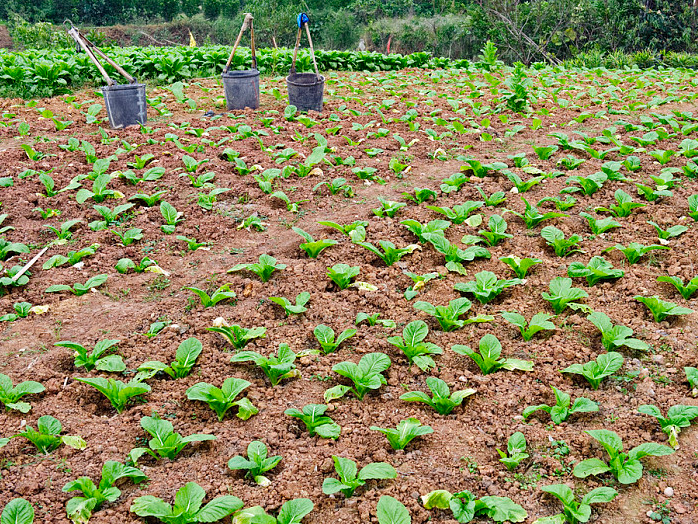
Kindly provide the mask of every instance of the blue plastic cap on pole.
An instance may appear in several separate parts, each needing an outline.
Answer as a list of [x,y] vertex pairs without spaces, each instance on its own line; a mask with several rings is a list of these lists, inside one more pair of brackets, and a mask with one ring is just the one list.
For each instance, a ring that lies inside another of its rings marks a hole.
[[303,24],[307,24],[309,23],[309,19],[308,15],[304,13],[300,13],[297,17],[297,22],[298,28],[302,28]]

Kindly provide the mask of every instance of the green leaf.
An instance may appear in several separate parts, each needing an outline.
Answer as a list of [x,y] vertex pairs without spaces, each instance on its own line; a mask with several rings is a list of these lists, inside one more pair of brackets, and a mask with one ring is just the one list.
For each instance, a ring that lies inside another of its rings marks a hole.
[[380,497],[377,507],[377,516],[379,524],[411,524],[412,521],[409,513],[405,506],[394,498],[386,495]]
[[16,498],[7,503],[0,516],[0,524],[32,524],[34,521],[34,510],[32,505],[27,500],[20,498]]
[[277,520],[277,524],[300,524],[303,517],[312,511],[314,507],[313,503],[310,499],[304,498],[300,498],[298,499],[294,499],[284,503],[280,510]]

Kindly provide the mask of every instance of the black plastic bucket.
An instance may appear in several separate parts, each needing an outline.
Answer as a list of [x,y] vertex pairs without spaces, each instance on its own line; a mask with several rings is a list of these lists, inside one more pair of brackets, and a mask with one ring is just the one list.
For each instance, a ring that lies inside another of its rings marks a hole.
[[299,111],[306,111],[313,110],[321,113],[323,105],[324,76],[313,73],[292,73],[286,78],[289,98],[289,104],[297,107]]
[[259,105],[260,90],[259,85],[259,72],[256,68],[251,70],[231,71],[222,74],[222,78],[225,94],[227,106],[228,110],[238,110],[246,108],[257,109]]
[[118,129],[133,125],[144,124],[147,122],[147,106],[145,88],[145,84],[135,83],[134,84],[116,85],[102,87],[102,90],[110,124],[113,129]]

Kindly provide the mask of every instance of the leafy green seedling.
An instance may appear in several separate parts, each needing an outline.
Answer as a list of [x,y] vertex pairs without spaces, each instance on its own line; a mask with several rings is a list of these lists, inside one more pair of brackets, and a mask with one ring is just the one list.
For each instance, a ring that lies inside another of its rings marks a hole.
[[40,173],[38,179],[43,185],[45,189],[44,193],[37,193],[38,196],[49,198],[56,196],[62,193],[80,188],[81,186],[78,178],[76,177],[71,180],[67,186],[59,190],[55,189],[55,180],[47,173]]
[[674,316],[685,315],[693,313],[694,311],[688,308],[682,307],[672,302],[662,300],[658,296],[644,297],[637,295],[632,298],[642,303],[650,310],[654,318],[655,322],[660,322],[664,320],[669,316]]
[[545,330],[551,331],[555,330],[555,325],[548,320],[554,316],[542,312],[534,315],[528,325],[524,316],[516,312],[504,312],[500,314],[506,321],[518,327],[525,342],[531,340],[534,335],[539,332]]
[[325,478],[323,482],[322,489],[324,494],[330,495],[340,492],[347,498],[352,497],[357,488],[365,485],[367,480],[376,479],[393,479],[397,477],[397,471],[389,464],[384,462],[376,463],[370,463],[357,472],[357,465],[355,461],[333,455],[335,469],[340,479],[330,478]]
[[138,396],[151,391],[150,386],[135,378],[126,383],[111,378],[107,379],[99,377],[94,378],[82,377],[76,377],[75,380],[82,382],[95,388],[107,398],[118,413],[122,413],[128,403]]
[[682,428],[689,427],[692,421],[698,417],[698,406],[680,405],[675,405],[669,408],[666,417],[663,417],[659,408],[653,405],[642,405],[638,408],[638,412],[655,417],[659,423],[662,430],[668,437],[670,445],[674,448],[678,448],[678,435]]
[[20,498],[14,498],[7,503],[0,515],[0,522],[3,524],[33,524],[35,513],[32,505],[27,500]]
[[220,389],[210,384],[202,382],[195,384],[186,390],[186,395],[189,400],[201,401],[206,402],[209,406],[216,414],[219,421],[222,421],[228,410],[234,406],[238,406],[238,411],[237,415],[240,419],[245,420],[249,419],[254,414],[258,413],[258,409],[251,403],[247,397],[241,399],[237,401],[235,399],[252,384],[245,380],[237,378],[226,378]]
[[109,276],[105,274],[99,274],[87,280],[85,284],[75,283],[72,287],[68,285],[61,285],[61,284],[49,286],[45,291],[47,293],[69,291],[78,296],[81,296],[89,292],[90,290],[100,286],[106,282]]
[[116,206],[113,210],[106,206],[94,205],[93,208],[95,210],[102,216],[103,220],[98,220],[90,222],[88,225],[93,231],[99,231],[104,230],[113,225],[119,220],[124,218],[120,216],[126,211],[132,208],[135,204],[129,203]]
[[269,297],[269,300],[277,304],[283,308],[287,316],[294,314],[300,314],[307,311],[306,305],[310,299],[310,292],[301,292],[296,297],[295,304],[284,297]]
[[147,268],[152,267],[149,271],[156,272],[162,272],[156,261],[145,255],[137,265],[134,261],[128,258],[120,258],[114,268],[121,274],[127,274],[131,268],[138,273],[141,273],[147,270]]
[[194,434],[184,437],[178,433],[174,432],[173,426],[169,421],[163,420],[155,416],[152,417],[146,416],[141,418],[140,423],[141,427],[152,437],[148,443],[149,448],[141,447],[132,449],[128,455],[129,459],[135,467],[139,458],[147,453],[156,459],[161,458],[167,458],[173,461],[188,443],[196,442],[216,440],[216,436],[209,434]]
[[271,481],[262,474],[276,467],[282,460],[282,456],[276,456],[268,457],[268,451],[266,445],[260,441],[251,441],[247,448],[247,458],[240,455],[232,457],[228,462],[229,469],[234,470],[245,470],[245,477],[252,477],[257,484],[265,487],[270,485]]
[[75,227],[78,224],[82,222],[82,219],[75,219],[64,222],[57,227],[49,226],[44,226],[45,228],[54,233],[59,240],[68,240],[72,238],[72,233],[71,229]]
[[142,229],[138,228],[132,228],[125,231],[110,230],[110,232],[114,234],[118,237],[121,242],[123,246],[127,246],[143,238]]
[[636,183],[636,187],[638,191],[638,194],[642,195],[648,202],[654,202],[664,198],[673,197],[673,192],[669,190],[664,186],[659,186],[655,188],[644,184]]
[[458,283],[453,287],[457,292],[473,294],[477,298],[480,303],[484,304],[492,301],[507,288],[516,285],[524,284],[526,281],[518,278],[503,280],[498,280],[495,274],[489,271],[482,271],[475,274],[475,281],[462,283]]
[[688,215],[695,221],[698,221],[698,194],[694,195],[688,196],[688,200],[689,211]]
[[160,210],[165,222],[165,224],[161,226],[161,230],[166,234],[173,234],[176,226],[184,220],[182,212],[178,212],[175,207],[167,202],[163,201],[160,205]]
[[65,347],[74,351],[74,364],[76,368],[83,367],[88,371],[95,369],[99,371],[116,372],[122,372],[127,368],[121,356],[114,354],[103,356],[107,352],[114,350],[120,341],[106,339],[97,342],[92,351],[88,353],[88,350],[80,344],[69,341],[59,341],[53,345],[60,347]]
[[494,214],[488,220],[488,225],[489,231],[483,229],[478,231],[479,236],[471,235],[467,235],[462,238],[461,242],[467,245],[482,242],[489,246],[495,246],[501,241],[507,238],[513,238],[513,235],[506,233],[507,227],[507,222],[499,215]]
[[503,172],[507,179],[514,184],[514,188],[511,189],[511,192],[520,193],[526,192],[536,185],[540,184],[545,178],[544,176],[536,176],[524,181],[515,173],[507,170]]
[[[425,322],[420,320],[416,320],[407,324],[403,330],[403,337],[397,336],[390,337],[386,340],[400,349],[406,356],[410,364],[414,364],[424,371],[427,371],[436,365],[431,355],[439,355],[444,352],[440,347],[430,342],[424,342],[429,330]],[[456,314],[457,319],[457,306],[455,310],[450,310],[452,314]],[[443,308],[445,311],[449,308]]]
[[598,389],[601,382],[604,378],[610,376],[621,368],[624,362],[623,356],[617,352],[610,352],[599,355],[595,361],[591,361],[584,364],[572,364],[560,372],[582,375],[589,383],[593,390]]
[[342,264],[337,264],[330,268],[328,267],[327,275],[339,288],[341,290],[348,288],[351,284],[353,279],[360,274],[360,267],[341,263]]
[[607,217],[603,219],[597,219],[591,215],[583,212],[578,215],[586,219],[593,235],[599,235],[614,228],[622,227],[622,225],[611,217]]
[[92,189],[91,191],[83,187],[77,191],[75,198],[77,203],[82,204],[90,198],[96,202],[101,203],[108,198],[122,198],[124,195],[120,192],[115,190],[107,189],[107,186],[112,179],[111,175],[107,173],[102,173],[94,179]]
[[95,254],[100,245],[96,243],[76,251],[68,252],[66,256],[56,254],[52,256],[42,265],[42,269],[47,270],[52,268],[59,267],[67,263],[72,266],[75,266],[85,258]]
[[75,496],[68,500],[66,506],[67,515],[72,522],[83,524],[89,521],[93,512],[99,509],[106,502],[114,502],[120,497],[121,491],[114,485],[121,479],[127,478],[137,485],[148,478],[141,470],[134,467],[127,466],[115,461],[108,461],[103,465],[101,479],[97,487],[89,477],[81,477],[64,485],[61,491],[66,492],[79,491],[83,496]]
[[148,380],[160,372],[165,373],[174,379],[183,378],[189,375],[198,358],[202,351],[203,346],[199,340],[193,336],[180,343],[176,352],[175,359],[169,366],[159,361],[147,361],[140,365],[138,369],[138,376],[144,377],[141,380]]
[[553,226],[547,226],[541,229],[541,237],[546,240],[547,244],[552,247],[556,255],[560,257],[565,257],[578,252],[583,252],[579,247],[579,243],[581,240],[581,236],[574,234],[567,239],[561,230]]
[[581,191],[582,194],[589,196],[599,191],[608,180],[607,174],[602,172],[597,172],[587,176],[572,176],[568,177],[567,182],[568,184],[573,183],[579,184],[580,187],[573,187],[564,189],[563,192],[572,192]]
[[42,453],[47,455],[56,449],[62,444],[64,444],[75,449],[85,449],[86,443],[82,437],[67,435],[61,436],[62,429],[62,424],[52,416],[44,415],[37,420],[37,430],[34,430],[30,425],[22,432],[14,435],[10,438],[22,437],[27,439]]
[[32,310],[32,305],[27,302],[14,303],[13,308],[15,312],[0,316],[0,322],[13,322],[21,318],[26,318]]
[[654,245],[645,246],[636,242],[632,242],[626,247],[621,244],[617,244],[608,248],[604,249],[604,252],[615,250],[621,251],[623,253],[630,264],[634,264],[640,261],[638,260],[647,253],[653,250],[664,250],[671,249],[668,246]]
[[210,331],[216,332],[224,336],[229,343],[236,349],[242,349],[253,339],[266,337],[266,328],[262,327],[244,328],[238,325],[233,325],[231,326],[215,326],[207,328]]
[[543,214],[523,197],[521,198],[525,203],[526,207],[524,213],[519,213],[508,209],[508,211],[521,219],[529,230],[535,227],[545,220],[561,217],[567,217],[570,216],[562,213],[550,212]]
[[548,196],[541,199],[536,203],[536,206],[540,206],[543,202],[552,202],[555,206],[557,210],[561,211],[565,211],[572,208],[577,203],[577,199],[576,199],[570,195],[566,195],[564,200],[558,197],[554,196]]
[[274,257],[263,253],[259,258],[259,263],[238,264],[228,270],[229,273],[244,270],[250,271],[258,275],[262,282],[267,282],[271,277],[275,270],[282,270],[288,267],[284,264],[278,263]]
[[7,260],[13,253],[16,254],[29,253],[29,248],[25,244],[8,242],[4,238],[0,238],[0,261]]
[[295,202],[291,201],[289,197],[282,191],[277,191],[270,194],[270,198],[275,198],[280,200],[286,204],[286,210],[294,214],[299,212],[300,208],[300,204],[304,203],[309,201],[309,199],[303,199]]
[[673,454],[674,450],[670,447],[654,443],[644,443],[630,450],[627,454],[622,452],[623,448],[622,440],[614,431],[602,430],[586,430],[585,432],[600,443],[609,455],[608,463],[596,458],[586,459],[578,463],[573,470],[573,476],[580,478],[585,478],[591,475],[598,475],[610,471],[621,484],[631,484],[636,482],[642,477],[643,467],[640,459],[646,456],[662,456]]
[[138,193],[132,196],[127,200],[131,201],[140,202],[143,206],[148,207],[152,207],[160,203],[161,203],[163,196],[169,191],[165,190],[155,191],[152,195],[145,193]]
[[451,226],[451,222],[449,221],[436,219],[424,224],[412,219],[408,219],[400,222],[403,225],[418,238],[421,243],[428,242],[426,234],[437,234],[444,235],[447,228]]
[[190,524],[202,522],[215,522],[243,508],[244,503],[238,498],[230,495],[226,495],[217,497],[201,508],[202,502],[206,495],[202,487],[194,482],[189,482],[178,490],[174,500],[174,507],[170,505],[161,499],[150,495],[141,496],[134,499],[129,511],[141,517],[153,517],[165,523],[172,524]]
[[365,228],[368,226],[368,222],[359,220],[352,223],[351,224],[341,225],[337,223],[329,221],[318,221],[318,224],[333,228],[348,236],[352,242],[360,242],[365,240],[366,234]]
[[566,484],[555,484],[542,487],[541,490],[554,496],[563,504],[563,512],[554,516],[539,518],[532,524],[575,524],[588,522],[591,516],[591,504],[611,502],[618,494],[617,491],[609,487],[598,487],[592,490],[582,497],[581,501],[577,501],[573,492]]
[[572,280],[564,277],[556,277],[551,280],[549,287],[550,293],[545,292],[541,293],[544,300],[548,301],[551,305],[555,314],[560,314],[566,308],[575,303],[579,299],[588,297],[587,292],[582,289],[572,287]]
[[501,358],[502,347],[500,342],[497,337],[491,334],[486,334],[481,339],[479,343],[479,353],[464,345],[454,345],[451,349],[456,353],[470,357],[478,366],[484,375],[495,372],[501,369],[508,370],[532,371],[533,367],[533,362],[519,359],[509,358]]
[[44,386],[35,381],[26,381],[18,383],[14,388],[12,382],[9,376],[0,373],[0,402],[5,406],[6,410],[14,409],[22,413],[28,413],[31,407],[31,404],[19,400],[26,395],[41,393],[45,391]]
[[604,211],[610,213],[616,217],[626,217],[630,215],[634,209],[646,206],[646,204],[633,202],[632,197],[621,189],[617,189],[614,195],[617,205],[611,205],[609,208],[601,207],[596,208],[595,211]]
[[525,453],[527,443],[524,435],[520,432],[515,432],[509,437],[507,444],[507,451],[505,452],[499,449],[496,449],[500,456],[499,461],[503,463],[507,468],[507,470],[512,471],[525,459],[529,458],[529,454]]
[[450,301],[448,306],[435,306],[428,302],[423,301],[419,301],[414,304],[415,309],[423,311],[436,319],[442,330],[448,332],[461,328],[467,324],[492,321],[494,317],[487,315],[480,315],[466,319],[460,321],[459,317],[471,309],[473,303],[466,298],[462,297]]
[[294,408],[287,409],[284,413],[288,416],[298,419],[303,422],[311,437],[317,435],[322,438],[326,438],[337,439],[340,435],[341,427],[328,416],[324,415],[329,406],[324,405],[311,404],[303,407],[301,411]]
[[688,227],[681,225],[676,225],[672,226],[665,230],[660,226],[656,223],[652,221],[647,221],[648,224],[652,225],[655,229],[661,242],[677,237],[688,231]]
[[330,194],[335,195],[343,191],[345,198],[351,198],[354,194],[354,190],[351,186],[347,184],[347,180],[342,177],[333,179],[332,181],[324,181],[319,183],[313,187],[313,192],[318,191],[322,186],[326,186]]
[[452,208],[427,205],[426,208],[444,215],[455,224],[460,224],[466,221],[471,214],[483,206],[485,202],[479,201],[466,201],[465,203],[456,205]]
[[416,297],[419,293],[421,289],[423,289],[428,282],[436,278],[440,277],[439,273],[434,272],[421,275],[407,271],[403,272],[412,279],[413,285],[408,287],[404,293],[405,299],[409,301]]
[[324,353],[327,354],[335,352],[341,343],[354,336],[358,331],[354,328],[347,329],[343,331],[335,338],[335,332],[331,327],[321,324],[315,328],[313,332]]
[[299,247],[311,258],[317,258],[323,250],[338,243],[336,240],[321,240],[315,241],[312,236],[303,230],[297,227],[293,227],[292,230],[305,239],[306,243],[301,243]]
[[426,233],[423,238],[433,245],[436,250],[444,255],[446,263],[445,267],[450,271],[465,275],[466,271],[463,265],[464,262],[473,260],[476,258],[490,258],[491,254],[487,249],[481,246],[471,246],[464,250],[447,240],[442,234]]
[[516,256],[502,257],[499,260],[509,266],[514,272],[516,277],[522,279],[526,278],[529,269],[535,265],[542,263],[542,259],[532,258],[524,258],[522,259]]
[[305,516],[313,510],[314,504],[310,499],[304,498],[290,500],[283,504],[276,518],[267,514],[261,506],[256,506],[237,511],[233,519],[233,524],[300,524]]
[[576,278],[586,278],[588,286],[593,286],[600,281],[605,280],[612,280],[620,278],[624,275],[624,270],[613,269],[613,265],[601,256],[593,256],[586,266],[580,262],[572,262],[568,268],[568,276]]
[[402,195],[406,200],[411,201],[417,204],[421,204],[431,199],[436,200],[437,198],[437,194],[433,189],[413,187],[413,193],[403,192]]
[[268,357],[252,351],[242,351],[232,356],[230,360],[231,363],[237,363],[251,361],[263,371],[273,386],[276,386],[281,380],[294,377],[299,375],[294,362],[297,356],[286,343],[280,343],[278,351],[276,355],[272,354]]
[[179,234],[176,238],[181,241],[186,242],[187,246],[187,250],[192,252],[197,250],[208,245],[208,242],[199,242],[194,238],[189,238]]
[[415,244],[410,244],[403,248],[397,248],[391,241],[379,240],[380,249],[368,242],[356,242],[356,244],[361,246],[377,256],[389,267],[406,255],[411,253],[417,249],[421,249],[419,245]]
[[375,208],[372,210],[375,215],[379,217],[387,216],[391,218],[394,217],[398,210],[406,206],[406,204],[404,203],[387,200],[382,197],[378,196],[377,198],[381,205],[379,208]]
[[379,319],[380,313],[368,314],[364,312],[359,312],[356,317],[355,324],[358,325],[362,322],[366,321],[369,326],[379,325],[386,328],[391,329],[396,328],[396,321],[389,319]]
[[372,426],[369,429],[373,431],[378,431],[384,434],[391,446],[395,450],[402,450],[414,439],[418,437],[433,433],[433,428],[427,425],[422,425],[418,419],[412,417],[407,419],[400,421],[395,429],[389,428],[383,428]]
[[420,391],[410,391],[400,396],[400,399],[408,402],[420,402],[426,404],[442,415],[449,415],[457,406],[461,405],[464,399],[476,393],[476,390],[471,388],[455,391],[451,394],[447,383],[440,379],[435,377],[427,377],[426,382],[427,386],[433,394],[432,398]]
[[219,303],[226,300],[236,298],[236,293],[230,290],[231,284],[224,284],[216,290],[209,296],[207,292],[201,289],[194,287],[184,287],[183,289],[189,290],[193,292],[199,297],[204,308],[213,307]]
[[527,512],[520,506],[507,497],[485,496],[478,499],[468,490],[452,494],[445,490],[435,490],[421,497],[423,503],[426,509],[436,508],[443,509],[450,509],[453,513],[453,517],[459,522],[466,523],[470,522],[478,516],[485,516],[496,522],[523,522],[527,517]]
[[633,334],[633,329],[622,325],[613,325],[610,319],[605,313],[599,312],[594,312],[586,317],[601,332],[602,338],[602,343],[606,351],[615,351],[622,346],[641,351],[645,351],[650,348],[646,343],[638,339],[630,338]]
[[525,420],[535,412],[541,410],[549,414],[554,424],[560,424],[568,419],[570,415],[577,413],[599,412],[598,404],[584,397],[578,397],[572,405],[570,395],[551,386],[555,396],[556,404],[552,406],[544,404],[529,406],[524,409],[522,415]]
[[382,373],[390,367],[391,363],[390,359],[386,354],[375,352],[363,356],[360,360],[358,365],[352,362],[341,362],[333,366],[332,371],[352,381],[353,386],[339,385],[335,386],[325,391],[324,398],[326,402],[341,398],[348,393],[352,393],[357,399],[362,400],[367,392],[378,389],[387,382]]
[[672,284],[685,300],[689,300],[698,290],[698,275],[690,280],[684,286],[682,278],[675,276],[661,276],[657,278],[657,282],[664,282]]

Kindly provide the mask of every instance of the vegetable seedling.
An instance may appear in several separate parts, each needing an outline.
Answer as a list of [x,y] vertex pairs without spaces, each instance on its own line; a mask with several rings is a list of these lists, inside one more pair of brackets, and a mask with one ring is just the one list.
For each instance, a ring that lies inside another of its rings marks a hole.
[[199,297],[204,308],[214,307],[219,303],[226,300],[232,299],[236,297],[236,293],[230,290],[231,284],[223,284],[209,296],[207,292],[201,289],[194,287],[184,287],[183,289],[189,290],[196,294]]
[[95,369],[99,371],[116,372],[122,372],[127,368],[121,356],[113,354],[102,356],[106,353],[115,349],[120,341],[105,339],[96,343],[92,351],[88,353],[88,350],[80,344],[69,341],[63,341],[57,342],[53,345],[60,347],[65,347],[74,351],[74,366],[77,368],[84,367],[86,371],[91,371]]
[[355,461],[345,458],[333,455],[335,470],[339,476],[339,480],[332,478],[325,478],[322,487],[323,494],[330,495],[340,492],[347,498],[352,498],[356,489],[366,484],[366,480],[379,479],[393,479],[397,477],[397,472],[390,464],[383,462],[370,463],[357,472],[357,465]]
[[507,444],[507,451],[505,452],[497,448],[500,457],[499,461],[503,463],[507,468],[508,471],[513,471],[525,459],[529,458],[529,454],[525,453],[527,443],[524,434],[520,432],[515,432],[509,437]]
[[64,444],[75,449],[84,449],[87,445],[84,439],[79,436],[65,435],[61,436],[62,428],[62,423],[50,415],[44,415],[37,420],[37,430],[34,430],[30,425],[22,432],[14,435],[10,438],[22,437],[27,439],[36,447],[38,451],[47,455],[56,449],[62,444]]
[[251,403],[247,397],[241,399],[237,401],[235,399],[252,384],[245,380],[237,378],[226,378],[220,389],[210,384],[203,382],[195,384],[186,390],[186,395],[189,400],[201,401],[206,402],[209,406],[216,414],[219,421],[222,421],[228,410],[234,406],[238,406],[238,411],[237,415],[240,419],[245,420],[249,419],[254,414],[258,413],[258,409]]
[[357,399],[362,400],[367,392],[378,389],[387,382],[382,373],[390,367],[391,363],[390,358],[386,355],[382,353],[369,353],[361,358],[358,365],[352,362],[341,362],[333,366],[332,370],[336,373],[352,381],[353,386],[339,385],[333,387],[325,391],[324,398],[326,402],[341,398],[346,394],[351,392]]
[[14,498],[7,503],[0,515],[0,522],[3,524],[33,524],[35,513],[32,505],[27,500],[20,498]]
[[698,406],[680,405],[671,406],[668,410],[666,417],[662,416],[660,409],[653,405],[641,405],[638,409],[639,412],[656,418],[659,423],[662,430],[668,437],[669,443],[674,449],[678,448],[678,435],[682,429],[690,426],[692,421],[698,417]]
[[524,316],[516,312],[502,312],[501,316],[508,322],[519,328],[519,329],[524,341],[529,341],[537,333],[544,330],[553,331],[557,328],[555,326],[549,319],[554,317],[553,316],[545,313],[538,313],[533,316],[527,326],[526,320]]
[[161,371],[174,379],[183,378],[189,375],[198,358],[202,351],[202,344],[196,337],[190,337],[180,343],[176,352],[175,359],[169,366],[159,361],[149,361],[145,362],[139,366],[137,377],[141,377],[141,380],[148,380]]
[[535,265],[542,263],[542,259],[532,258],[524,258],[522,259],[516,256],[502,257],[500,260],[511,268],[517,278],[525,279],[529,270]]
[[494,317],[487,315],[480,315],[459,321],[459,317],[469,311],[472,306],[472,302],[466,298],[462,297],[450,301],[448,306],[435,306],[428,302],[424,301],[419,301],[415,303],[413,307],[418,310],[423,311],[436,319],[443,331],[449,332],[461,328],[467,324],[493,321]]
[[599,312],[594,312],[586,317],[601,333],[603,346],[608,352],[615,351],[622,346],[641,351],[649,350],[649,345],[638,339],[630,338],[633,333],[633,329],[620,325],[613,325],[610,319],[605,313]]
[[475,495],[467,490],[452,494],[445,490],[437,490],[429,493],[421,498],[426,509],[438,508],[443,509],[450,509],[453,513],[453,517],[459,522],[466,523],[470,522],[478,516],[485,516],[496,522],[523,522],[527,517],[527,512],[520,506],[507,497],[485,496],[477,499]]
[[602,211],[610,213],[616,217],[627,217],[631,214],[633,209],[644,207],[648,204],[633,202],[632,197],[621,189],[619,189],[613,194],[617,204],[612,205],[608,208],[603,207],[599,207],[594,210],[598,212]]
[[698,290],[698,275],[690,280],[684,285],[682,278],[675,276],[661,276],[657,278],[657,282],[664,282],[672,284],[685,300],[689,300]]
[[588,381],[592,389],[596,390],[604,378],[610,376],[621,368],[624,362],[623,356],[617,352],[610,352],[599,355],[595,361],[591,361],[584,364],[573,364],[560,371],[564,373],[580,374]]
[[342,290],[347,288],[351,285],[352,281],[360,272],[360,266],[351,266],[347,264],[341,263],[328,268],[327,274],[332,281]]
[[406,206],[406,204],[404,203],[387,200],[382,197],[378,196],[377,198],[381,205],[379,208],[375,208],[372,210],[374,214],[379,217],[383,217],[386,216],[391,218],[395,216],[398,210]]
[[368,314],[364,312],[359,312],[356,317],[355,324],[358,325],[362,322],[367,322],[369,326],[379,325],[386,328],[391,329],[396,328],[396,321],[389,319],[379,319],[380,313]]
[[137,377],[131,380],[127,383],[110,378],[106,379],[99,377],[94,378],[82,377],[76,377],[75,380],[82,382],[95,388],[107,398],[118,413],[122,413],[128,403],[138,396],[151,391],[150,386],[140,381]]
[[108,274],[100,274],[88,279],[85,283],[86,284],[76,283],[71,287],[70,285],[61,285],[61,284],[49,286],[45,291],[47,293],[52,293],[56,292],[69,291],[77,296],[81,296],[89,292],[90,290],[100,286],[106,282],[108,278]]
[[138,459],[145,454],[149,454],[156,459],[161,458],[175,459],[187,444],[196,442],[216,440],[216,436],[209,434],[194,434],[184,437],[178,433],[174,432],[173,426],[169,421],[163,420],[156,416],[151,417],[147,416],[141,418],[140,423],[141,427],[152,437],[148,444],[148,448],[142,447],[134,448],[129,452],[128,457],[131,463],[136,467]]
[[268,457],[268,451],[266,445],[260,441],[251,441],[247,448],[247,458],[240,455],[232,457],[228,462],[229,469],[234,470],[245,470],[245,477],[252,477],[255,482],[259,485],[265,487],[271,484],[270,480],[262,474],[276,467],[282,460],[281,456],[276,456]]
[[295,304],[284,297],[269,297],[270,301],[277,304],[283,308],[287,316],[294,314],[300,314],[305,312],[308,310],[305,306],[310,300],[310,292],[301,292],[296,297]]
[[554,277],[549,284],[550,293],[544,292],[541,293],[542,298],[549,302],[555,314],[559,314],[572,304],[576,304],[577,300],[588,297],[587,292],[579,288],[573,288],[571,279],[563,277]]
[[560,217],[569,217],[566,214],[554,212],[549,212],[542,214],[535,206],[530,203],[523,197],[521,198],[525,203],[526,207],[523,214],[510,210],[506,211],[513,214],[522,220],[528,229],[532,229],[544,221]]
[[475,274],[475,281],[462,283],[458,283],[453,287],[457,292],[473,294],[477,298],[480,303],[484,304],[492,301],[507,288],[516,285],[524,284],[525,280],[519,278],[502,280],[498,280],[496,275],[489,271],[482,271]]
[[327,354],[335,352],[341,343],[354,336],[358,331],[354,328],[347,329],[343,331],[335,338],[335,332],[331,327],[321,324],[315,328],[313,332],[324,353]]
[[506,232],[508,225],[506,221],[499,215],[494,214],[488,220],[488,226],[489,230],[478,230],[478,236],[472,235],[467,235],[462,238],[461,242],[467,245],[482,242],[489,246],[495,246],[504,239],[513,237],[514,236]]
[[291,417],[299,419],[306,427],[311,437],[317,435],[322,438],[326,438],[337,439],[340,435],[341,427],[328,416],[324,415],[329,406],[326,405],[310,404],[303,407],[301,411],[294,408],[287,409],[284,414]]
[[660,322],[666,319],[670,316],[676,316],[692,314],[694,311],[688,308],[682,307],[672,302],[662,300],[658,296],[644,297],[637,295],[632,297],[646,306],[653,315],[655,322]]
[[591,504],[611,502],[618,494],[617,491],[609,487],[598,487],[592,490],[582,497],[581,501],[577,501],[574,492],[565,484],[556,484],[541,487],[542,491],[550,494],[557,498],[563,505],[563,512],[554,516],[539,518],[532,524],[575,524],[588,522],[591,516]]
[[385,435],[389,443],[394,450],[402,450],[414,439],[418,437],[433,433],[433,428],[427,425],[422,425],[418,419],[414,418],[409,418],[399,422],[396,429],[388,428],[383,428],[372,426],[369,429],[373,431],[379,431]]
[[323,250],[338,243],[336,240],[330,240],[328,239],[316,241],[310,234],[297,227],[292,227],[292,230],[302,237],[306,241],[298,246],[311,258],[317,258]]
[[612,264],[600,256],[593,256],[586,266],[580,262],[572,262],[568,268],[568,276],[576,278],[585,278],[589,287],[593,286],[603,280],[614,280],[620,278],[625,274],[623,270],[614,269]]
[[13,322],[21,318],[26,318],[32,310],[32,305],[27,302],[14,303],[13,308],[15,312],[0,316],[0,322]]
[[575,253],[581,253],[582,251],[578,245],[582,238],[578,235],[572,235],[568,238],[566,238],[563,232],[559,229],[553,226],[547,226],[541,229],[541,237],[546,240],[547,245],[551,246],[558,257],[565,257]]
[[19,400],[26,395],[41,393],[45,391],[45,387],[36,381],[26,381],[18,383],[14,388],[12,382],[9,376],[0,373],[0,402],[5,406],[6,410],[16,410],[22,413],[28,413],[31,407],[31,404]]
[[449,415],[457,406],[461,405],[464,399],[476,393],[476,390],[471,388],[455,391],[452,394],[447,384],[442,380],[435,377],[427,377],[426,383],[432,394],[431,398],[426,394],[420,391],[413,391],[405,393],[398,398],[408,402],[420,402],[426,404],[442,415]]
[[299,375],[294,362],[297,356],[286,343],[281,343],[276,355],[272,354],[268,357],[252,351],[242,351],[232,356],[230,360],[231,363],[238,363],[251,361],[262,370],[269,380],[272,386],[278,385],[281,380],[294,377]]
[[275,270],[282,270],[287,267],[285,264],[277,263],[277,260],[273,257],[267,254],[262,254],[259,258],[259,263],[238,264],[228,270],[228,273],[235,272],[242,270],[247,270],[252,272],[258,276],[262,282],[267,282],[271,277]]
[[532,371],[533,367],[533,362],[519,359],[509,358],[501,358],[502,347],[500,342],[497,337],[491,334],[486,334],[481,339],[479,343],[479,353],[464,345],[455,345],[450,348],[456,353],[470,357],[478,366],[484,375],[495,372],[501,369],[508,370]]
[[253,339],[266,337],[266,328],[262,327],[244,328],[238,325],[233,325],[231,326],[214,326],[207,328],[210,331],[216,332],[224,336],[229,343],[236,349],[242,349]]
[[544,404],[529,406],[524,409],[522,415],[525,420],[537,411],[543,411],[549,414],[554,424],[560,424],[568,419],[571,414],[580,413],[599,412],[598,404],[584,397],[578,397],[572,405],[570,395],[551,386],[555,396],[556,404],[552,406]]
[[[429,330],[425,322],[420,320],[416,320],[407,324],[403,330],[402,337],[398,336],[389,337],[387,341],[401,350],[407,358],[409,363],[417,365],[422,371],[427,371],[436,365],[431,355],[439,355],[444,352],[440,347],[430,342],[424,341],[428,334]],[[459,315],[457,306],[455,310],[443,309],[452,314]]]
[[404,256],[411,253],[417,249],[422,249],[418,244],[410,244],[403,248],[398,248],[390,241],[381,240],[378,242],[380,249],[368,242],[355,242],[380,258],[388,267],[399,261]]

